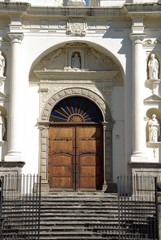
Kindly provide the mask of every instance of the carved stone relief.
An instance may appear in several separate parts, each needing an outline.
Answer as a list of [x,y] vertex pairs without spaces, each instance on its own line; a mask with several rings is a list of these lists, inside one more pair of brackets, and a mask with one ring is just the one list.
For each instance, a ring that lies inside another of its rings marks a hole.
[[43,70],[50,69],[63,69],[65,64],[65,53],[64,49],[60,48],[55,51],[50,53],[46,56],[42,58],[38,66],[38,69],[45,69]]
[[[40,121],[49,121],[50,114],[54,105],[62,99],[69,96],[82,96],[86,97],[90,99],[96,103],[100,109],[105,119],[107,109],[105,103],[103,99],[93,91],[91,91],[87,89],[83,88],[76,87],[74,88],[67,88],[63,90],[59,91],[54,95],[51,96],[48,100],[44,106],[42,110],[42,114],[41,114],[39,122]],[[108,114],[109,116],[109,111]]]
[[153,45],[154,45],[158,42],[157,41],[156,39],[146,39],[143,41],[143,45],[145,46],[148,45],[146,46],[150,45],[148,46]]
[[69,22],[67,22],[67,32],[65,32],[69,35],[76,36],[84,36],[86,35],[87,23],[83,20],[85,19],[79,18],[81,19],[77,18],[75,19],[69,20]]
[[84,44],[74,43],[76,44],[66,44],[64,48],[60,48],[51,52],[47,55],[42,58],[38,64],[34,67],[33,71],[38,70],[44,70],[42,71],[61,69],[62,71],[67,70],[73,70],[72,63],[72,58],[75,53],[77,53],[78,54],[81,61],[81,65],[80,69],[82,70],[93,71],[119,71],[119,69],[115,62],[109,57],[99,52],[95,49],[94,48],[90,48],[88,45]]

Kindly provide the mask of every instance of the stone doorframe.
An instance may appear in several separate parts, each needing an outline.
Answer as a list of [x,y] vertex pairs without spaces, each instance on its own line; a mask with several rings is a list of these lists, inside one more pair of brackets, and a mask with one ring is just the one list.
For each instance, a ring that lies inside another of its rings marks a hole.
[[103,190],[107,190],[107,181],[112,181],[112,135],[113,121],[111,117],[110,109],[109,108],[105,102],[99,95],[92,91],[88,89],[78,87],[75,87],[71,88],[67,88],[58,92],[49,98],[47,102],[45,104],[42,110],[40,117],[38,121],[38,124],[40,132],[40,155],[39,174],[41,175],[42,179],[42,191],[49,191],[48,176],[48,130],[50,122],[49,121],[50,115],[53,108],[58,102],[70,96],[80,96],[87,98],[95,103],[99,108],[102,113],[103,119],[103,148],[104,146],[103,154],[104,160],[103,158],[104,164],[104,179]]

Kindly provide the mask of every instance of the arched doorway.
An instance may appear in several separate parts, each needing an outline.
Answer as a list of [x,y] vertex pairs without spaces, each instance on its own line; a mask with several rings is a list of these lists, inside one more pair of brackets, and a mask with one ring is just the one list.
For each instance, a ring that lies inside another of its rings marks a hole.
[[52,109],[50,117],[50,122],[48,135],[49,137],[48,162],[48,178],[50,189],[61,190],[101,190],[103,183],[103,143],[103,134],[102,123],[103,119],[101,111],[95,103],[84,97],[71,96],[62,100]]

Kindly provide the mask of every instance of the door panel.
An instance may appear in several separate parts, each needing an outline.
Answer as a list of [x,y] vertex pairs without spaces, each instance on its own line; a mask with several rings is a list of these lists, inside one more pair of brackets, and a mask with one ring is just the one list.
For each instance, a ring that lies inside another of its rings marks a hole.
[[97,125],[92,126],[88,125],[90,126],[78,126],[77,129],[77,143],[78,147],[77,150],[78,154],[77,155],[79,156],[77,160],[78,164],[80,164],[76,167],[78,168],[79,176],[77,183],[77,188],[80,189],[91,189],[89,190],[101,189],[103,182],[103,171],[102,173],[103,167],[103,162],[102,151],[103,153],[102,144],[102,127],[101,127]]
[[74,139],[75,133],[73,127],[68,127],[59,126],[55,127],[50,127],[49,130],[49,157],[48,162],[49,184],[51,188],[57,188],[73,189],[73,168],[72,170],[73,162],[73,156],[75,155],[73,151],[74,149],[73,145],[74,143]]
[[92,190],[101,189],[103,182],[103,162],[102,151],[103,153],[102,144],[102,127],[97,125],[73,125],[69,126],[63,125],[57,126],[51,126],[49,129],[49,162],[48,166],[49,178],[49,183],[51,188],[59,189],[88,190]]

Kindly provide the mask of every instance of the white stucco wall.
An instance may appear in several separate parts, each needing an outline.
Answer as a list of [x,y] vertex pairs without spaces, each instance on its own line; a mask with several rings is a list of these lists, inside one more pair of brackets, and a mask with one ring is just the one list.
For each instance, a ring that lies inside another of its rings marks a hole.
[[[84,42],[91,46],[95,47],[99,49],[103,52],[107,51],[107,56],[109,53],[115,57],[120,65],[125,71],[126,66],[125,62],[126,60],[125,55],[129,52],[122,54],[119,53],[122,48],[122,39],[102,39],[101,36],[97,36],[94,38],[89,36],[83,38],[77,37],[70,39],[64,35],[62,38],[55,36],[53,45],[53,36],[48,35],[44,34],[39,35],[31,34],[26,34],[22,42],[23,59],[27,59],[25,61],[23,72],[24,76],[24,91],[25,101],[23,101],[23,105],[25,117],[25,125],[23,122],[25,134],[25,140],[22,145],[23,158],[27,165],[23,168],[24,173],[37,172],[38,168],[39,148],[39,132],[37,124],[37,120],[39,117],[39,87],[29,82],[29,77],[30,69],[35,60],[42,54],[50,48],[56,49],[63,44],[69,41],[73,41]],[[124,161],[128,161],[124,156],[125,147],[124,124],[125,119],[124,110],[124,94],[123,87],[117,87],[113,89],[111,101],[109,103],[114,121],[115,121],[113,135],[114,153],[113,157],[114,159],[113,166],[114,172],[114,176],[117,176],[120,171],[124,172],[123,166],[127,164],[123,164]],[[130,115],[130,106],[127,101],[126,110]],[[60,86],[57,86],[57,92],[60,88]],[[92,84],[89,88],[93,89]],[[130,142],[128,144],[128,148],[132,146],[129,146]],[[127,131],[130,131],[127,126]],[[126,47],[127,51],[130,50]],[[128,160],[130,156],[127,156]],[[119,140],[117,135],[119,135]],[[72,87],[73,85],[69,85]]]
[[[153,20],[146,18],[143,27],[142,17],[131,21],[131,17],[127,16],[125,11],[121,8],[122,1],[112,1],[118,8],[112,8],[112,12],[106,9],[106,4],[110,9],[110,1],[101,1],[101,6],[106,10],[109,15],[98,11],[98,14],[106,14],[101,18],[93,18],[93,16],[88,16],[85,25],[78,17],[78,23],[86,29],[84,35],[74,33],[71,27],[71,32],[67,32],[68,25],[74,26],[76,15],[72,23],[71,19],[64,20],[64,15],[62,18],[48,14],[44,15],[43,8],[37,8],[36,6],[53,7],[57,7],[62,5],[63,1],[34,1],[28,1],[32,6],[29,12],[29,16],[24,14],[21,27],[19,19],[12,16],[12,26],[9,25],[10,21],[6,16],[0,24],[0,37],[5,38],[1,48],[6,57],[7,65],[6,79],[4,86],[4,91],[8,97],[2,106],[6,109],[8,124],[10,121],[10,114],[9,110],[10,98],[10,82],[12,78],[10,75],[10,69],[13,63],[11,63],[11,46],[8,37],[8,25],[11,32],[23,32],[24,36],[20,46],[20,50],[21,54],[20,58],[19,75],[21,79],[19,83],[19,92],[20,110],[19,115],[22,119],[19,127],[20,133],[22,160],[26,163],[22,173],[36,173],[40,172],[40,140],[40,132],[38,122],[41,115],[41,111],[45,104],[42,97],[43,93],[39,93],[39,82],[33,82],[32,73],[33,68],[41,59],[49,53],[59,48],[63,48],[68,43],[83,43],[87,44],[89,48],[93,48],[100,53],[105,55],[112,59],[119,69],[122,81],[121,84],[116,86],[113,82],[105,90],[106,82],[100,84],[94,83],[82,84],[79,82],[69,82],[60,83],[55,80],[53,91],[48,97],[50,97],[60,90],[66,89],[68,87],[83,87],[96,93],[106,102],[109,107],[114,124],[112,131],[112,150],[113,180],[120,174],[128,173],[128,164],[131,158],[133,147],[132,139],[133,129],[132,109],[134,89],[132,88],[134,79],[133,74],[135,67],[132,63],[134,56],[132,41],[129,36],[132,31],[138,36],[145,29],[146,35],[142,44],[142,52],[141,56],[142,60],[140,77],[142,78],[141,86],[142,90],[141,103],[142,107],[143,135],[141,136],[144,140],[146,159],[147,163],[153,162],[160,163],[160,147],[153,147],[146,144],[146,137],[147,112],[151,109],[160,109],[160,104],[156,99],[152,102],[144,102],[153,94],[147,83],[147,62],[149,54],[153,51],[156,52],[161,64],[160,43],[156,41],[160,36],[161,31],[157,29],[159,25],[157,18]],[[1,160],[3,161],[7,153],[7,140],[1,148]],[[155,94],[160,96],[160,88]],[[8,139],[10,139],[10,133],[8,130]],[[30,16],[35,11],[36,15]],[[17,2],[13,0],[8,2]],[[59,14],[62,14],[61,9]],[[114,17],[116,13],[117,18]]]

